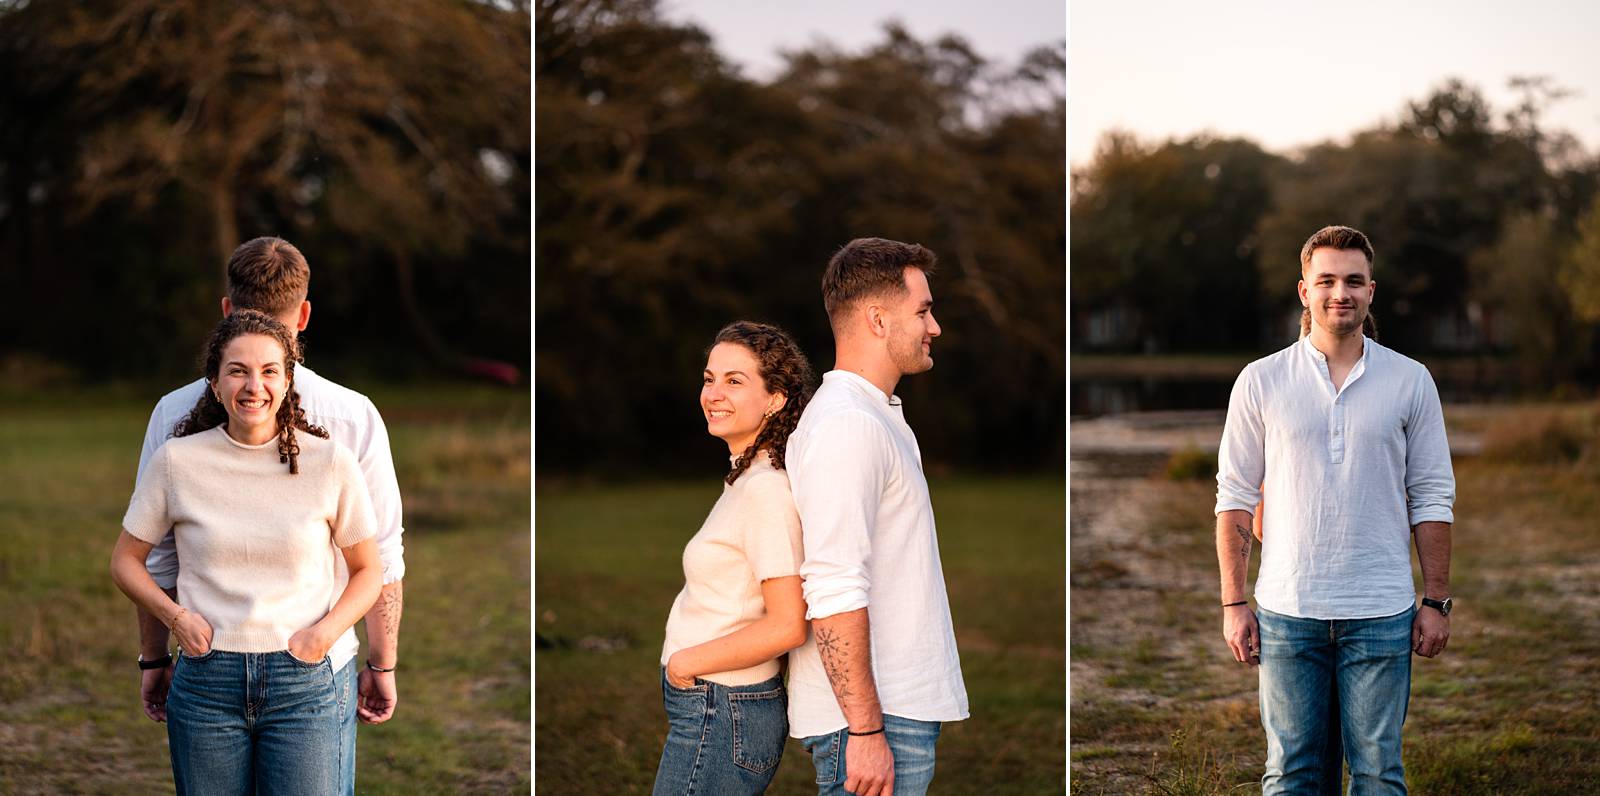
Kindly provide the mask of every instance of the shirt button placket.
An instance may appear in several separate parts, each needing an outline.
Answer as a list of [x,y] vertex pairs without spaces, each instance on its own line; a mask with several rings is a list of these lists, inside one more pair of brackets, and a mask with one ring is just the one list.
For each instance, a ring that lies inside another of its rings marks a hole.
[[1342,434],[1343,422],[1343,408],[1340,402],[1340,398],[1336,396],[1330,416],[1330,461],[1336,464],[1342,462],[1344,446],[1344,439]]

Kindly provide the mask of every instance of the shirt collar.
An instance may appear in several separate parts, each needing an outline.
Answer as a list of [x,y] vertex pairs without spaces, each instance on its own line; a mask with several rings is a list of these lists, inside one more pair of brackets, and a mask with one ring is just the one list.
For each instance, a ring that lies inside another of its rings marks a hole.
[[[1298,340],[1301,346],[1314,360],[1326,363],[1326,356],[1311,343],[1310,336],[1308,335]],[[1363,352],[1357,363],[1366,361],[1368,354],[1372,351],[1373,341],[1368,337],[1363,334],[1362,338],[1363,344]]]
[[881,402],[893,407],[898,407],[903,404],[898,395],[887,395],[874,384],[862,376],[852,371],[835,369],[824,374],[824,381],[833,380],[848,382],[872,397],[876,401]]

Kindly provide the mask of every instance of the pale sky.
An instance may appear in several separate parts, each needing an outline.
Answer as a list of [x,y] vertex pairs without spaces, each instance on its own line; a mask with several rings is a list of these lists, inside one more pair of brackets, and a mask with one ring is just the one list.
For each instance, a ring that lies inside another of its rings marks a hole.
[[1275,152],[1331,139],[1344,141],[1351,132],[1398,119],[1407,100],[1420,100],[1451,75],[1479,88],[1497,117],[1514,103],[1506,81],[1512,75],[1547,75],[1576,94],[1549,107],[1542,125],[1570,130],[1592,156],[1600,147],[1600,4],[1565,0],[1426,0],[1329,4],[1272,0],[1230,0],[1221,4],[1147,0],[1071,0],[1069,74],[1070,155],[1075,166],[1089,157],[1104,131],[1122,127],[1149,141],[1205,133],[1247,137]]
[[746,76],[757,79],[771,79],[783,65],[778,49],[799,49],[824,39],[847,51],[857,51],[882,40],[883,21],[898,18],[912,34],[925,41],[947,33],[959,34],[983,57],[1013,64],[1034,47],[1054,44],[1066,38],[1066,6],[1064,0],[995,0],[989,3],[964,0],[806,0],[802,2],[778,2],[774,0],[663,0],[662,9],[669,20],[693,22],[711,33],[719,52],[742,67]]

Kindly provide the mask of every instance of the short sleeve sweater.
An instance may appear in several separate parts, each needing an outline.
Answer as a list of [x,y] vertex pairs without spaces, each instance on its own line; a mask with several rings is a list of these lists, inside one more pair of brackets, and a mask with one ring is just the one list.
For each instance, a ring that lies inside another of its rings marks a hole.
[[[765,452],[760,453],[733,485],[727,485],[704,523],[686,547],[682,558],[686,584],[673,603],[667,624],[661,662],[664,666],[673,653],[741,630],[766,615],[760,582],[768,578],[798,575],[803,555],[800,523],[785,474],[773,468]],[[701,678],[726,686],[748,685],[769,679],[780,671],[776,658],[745,669],[705,674]]]
[[183,565],[177,583],[180,604],[204,617],[213,629],[212,647],[231,652],[268,652],[286,649],[290,635],[321,620],[337,599],[334,545],[346,548],[374,535],[376,523],[367,489],[354,455],[340,444],[297,432],[299,474],[291,474],[278,455],[276,439],[255,446],[239,443],[219,427],[195,435],[167,440],[156,453],[131,500],[122,525],[133,537],[155,545],[172,529]]

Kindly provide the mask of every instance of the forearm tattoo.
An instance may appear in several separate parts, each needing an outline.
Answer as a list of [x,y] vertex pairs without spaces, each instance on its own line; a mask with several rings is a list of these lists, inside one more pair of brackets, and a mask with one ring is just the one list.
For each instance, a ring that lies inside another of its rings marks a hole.
[[850,673],[846,657],[847,642],[834,631],[827,628],[821,628],[816,631],[817,644],[820,656],[830,682],[837,698],[842,701],[850,696],[848,685]]
[[378,604],[379,613],[385,633],[391,644],[396,643],[403,605],[402,583],[397,581],[384,589],[380,593]]
[[1249,558],[1251,547],[1252,534],[1249,528],[1243,525],[1236,525],[1236,531],[1240,539],[1239,550],[1241,562],[1247,566]]

